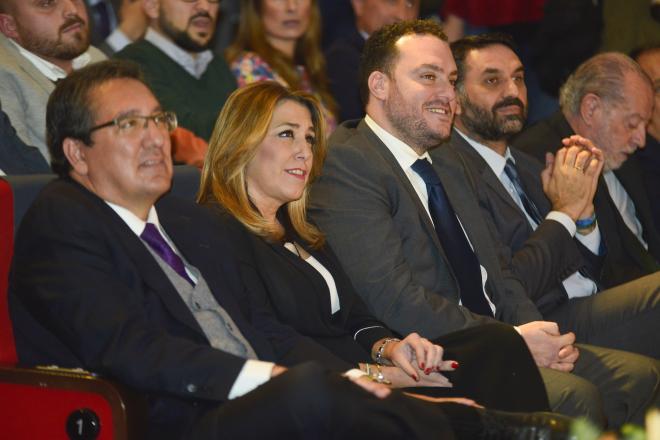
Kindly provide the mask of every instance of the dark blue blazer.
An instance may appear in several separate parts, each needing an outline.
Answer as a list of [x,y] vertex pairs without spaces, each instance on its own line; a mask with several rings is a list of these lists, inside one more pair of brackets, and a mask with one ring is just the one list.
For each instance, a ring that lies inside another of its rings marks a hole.
[[0,169],[7,175],[49,173],[50,169],[48,164],[37,148],[26,145],[18,136],[7,115],[0,109]]

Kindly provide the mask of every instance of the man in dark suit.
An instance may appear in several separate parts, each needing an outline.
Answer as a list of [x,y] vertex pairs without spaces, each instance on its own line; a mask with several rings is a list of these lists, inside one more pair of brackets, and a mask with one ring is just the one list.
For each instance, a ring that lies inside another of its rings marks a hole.
[[[314,362],[289,369],[263,360],[287,358],[254,329],[265,328],[260,310],[250,310],[253,327],[246,318],[248,304],[237,274],[243,250],[234,248],[201,207],[167,194],[172,174],[169,133],[176,125],[175,115],[162,111],[157,100],[142,81],[137,66],[120,62],[105,62],[76,72],[60,82],[50,98],[47,114],[49,147],[53,158],[53,170],[61,176],[46,187],[26,215],[17,235],[9,298],[19,358],[26,365],[44,364],[86,368],[109,376],[141,391],[149,404],[149,438],[259,438],[269,436],[281,438],[342,436],[357,430],[367,436],[429,438],[434,435],[453,437],[449,422],[438,409],[392,392],[384,386],[361,377],[352,379],[375,397]],[[287,341],[286,329],[271,328],[267,336]]]
[[660,236],[653,223],[649,199],[642,180],[642,173],[637,158],[630,155],[645,144],[646,128],[651,117],[653,105],[653,91],[648,77],[635,62],[625,55],[617,53],[602,53],[591,58],[578,67],[565,83],[560,92],[560,112],[522,131],[512,142],[513,146],[543,161],[547,152],[556,152],[562,145],[562,139],[577,134],[591,140],[603,153],[605,162],[602,178],[599,183],[594,200],[595,211],[607,252],[617,256],[616,262],[603,270],[603,286],[614,286],[659,270]]
[[[310,213],[325,233],[356,289],[375,316],[400,334],[416,329],[423,337],[434,338],[444,333],[497,319],[517,326],[541,369],[553,409],[571,414],[586,414],[601,423],[606,419],[613,427],[629,419],[641,420],[645,408],[655,396],[659,380],[657,366],[641,356],[625,353],[621,359],[611,351],[589,346],[573,347],[573,334],[560,334],[555,323],[541,321],[543,317],[526,295],[521,281],[500,266],[500,251],[470,189],[470,185],[459,166],[430,159],[428,150],[438,145],[449,136],[456,105],[454,91],[456,68],[446,38],[439,27],[430,21],[396,23],[375,32],[366,43],[361,66],[361,93],[367,106],[367,116],[363,120],[346,122],[331,136],[328,155],[321,177],[312,187]],[[622,397],[617,377],[638,390]],[[617,357],[617,365],[603,363],[604,358]]]
[[419,0],[397,0],[393,2],[385,0],[350,0],[355,16],[355,25],[338,37],[325,52],[326,58],[328,60],[327,71],[331,92],[339,106],[339,121],[362,118],[364,114],[364,106],[360,98],[358,69],[362,51],[365,41],[371,33],[384,26],[398,21],[414,19],[418,17],[419,11]]
[[17,174],[48,173],[51,169],[37,148],[28,146],[19,138],[11,124],[7,115],[0,108],[0,175],[4,174],[8,175]]
[[[486,34],[464,38],[452,44],[452,51],[458,67],[457,96],[459,107],[451,140],[448,146],[436,150],[431,156],[463,166],[477,196],[484,216],[493,223],[498,234],[496,238],[506,246],[511,268],[525,283],[526,290],[547,319],[558,323],[561,330],[574,332],[578,342],[637,352],[655,358],[660,358],[660,349],[655,338],[660,328],[660,272],[632,282],[606,290],[600,290],[603,268],[617,263],[601,244],[601,232],[596,221],[592,202],[602,163],[602,154],[585,140],[574,137],[566,140],[562,149],[550,160],[563,162],[561,178],[550,181],[551,165],[545,167],[533,158],[508,146],[508,140],[522,129],[526,117],[527,99],[523,67],[510,38],[501,34]],[[584,142],[587,148],[571,144]]]
[[649,77],[653,83],[654,93],[654,107],[651,119],[647,128],[647,135],[645,148],[641,149],[636,152],[636,156],[640,163],[643,173],[644,184],[650,201],[656,201],[651,206],[656,230],[660,231],[660,190],[660,44],[655,46],[643,48],[636,51],[631,55]]

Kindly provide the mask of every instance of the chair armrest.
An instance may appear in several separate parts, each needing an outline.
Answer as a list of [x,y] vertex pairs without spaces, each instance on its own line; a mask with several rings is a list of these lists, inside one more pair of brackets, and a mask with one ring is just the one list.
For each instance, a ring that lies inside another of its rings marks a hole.
[[[54,368],[25,368],[6,366],[0,366],[0,438],[22,439],[45,438],[56,439],[83,438],[124,440],[144,438],[146,431],[146,404],[143,398],[125,387],[83,371]],[[83,436],[96,430],[99,434],[89,437]]]

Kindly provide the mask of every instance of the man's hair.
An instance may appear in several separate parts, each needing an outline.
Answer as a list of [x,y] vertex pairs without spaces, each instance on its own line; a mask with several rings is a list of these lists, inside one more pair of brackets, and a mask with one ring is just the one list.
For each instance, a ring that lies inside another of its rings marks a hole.
[[132,62],[123,60],[109,60],[93,64],[73,72],[65,78],[59,81],[49,98],[46,111],[46,140],[51,156],[51,169],[60,176],[66,176],[72,167],[63,153],[63,143],[66,138],[71,138],[79,140],[88,146],[92,145],[90,129],[95,125],[95,111],[100,103],[94,104],[91,97],[93,91],[98,87],[111,80],[125,78],[138,80],[144,83],[141,71],[138,65]]
[[651,87],[650,79],[637,63],[623,53],[609,52],[593,56],[580,65],[568,78],[560,89],[559,98],[560,107],[566,112],[574,116],[579,114],[582,99],[589,93],[595,94],[610,104],[616,105],[625,101],[624,88],[627,74],[636,74]]
[[432,20],[412,20],[400,22],[385,26],[373,33],[367,40],[362,54],[359,71],[360,93],[363,103],[368,103],[369,95],[368,79],[372,72],[378,71],[390,76],[392,67],[398,56],[398,52],[396,45],[400,38],[407,35],[429,35],[434,36],[444,41],[447,41],[447,37],[444,33],[440,24]]
[[518,50],[512,38],[508,34],[500,33],[483,33],[485,34],[467,36],[456,41],[450,44],[450,47],[457,66],[457,81],[456,86],[459,91],[463,89],[463,83],[467,68],[465,64],[465,60],[470,51],[484,48],[496,45],[502,45],[509,48],[519,57]]

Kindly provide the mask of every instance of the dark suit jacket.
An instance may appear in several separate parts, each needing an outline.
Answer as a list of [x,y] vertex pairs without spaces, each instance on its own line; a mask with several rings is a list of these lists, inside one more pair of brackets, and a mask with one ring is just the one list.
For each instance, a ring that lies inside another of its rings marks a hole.
[[[601,177],[594,199],[594,204],[601,233],[606,246],[608,258],[602,269],[602,287],[610,287],[630,281],[660,269],[658,262],[660,258],[660,233],[654,228],[650,207],[650,203],[642,181],[642,174],[636,158],[632,156],[614,173],[617,177],[634,203],[638,217],[643,229],[643,235],[649,247],[647,251],[625,224],[622,217],[611,198],[604,180]],[[513,140],[513,146],[543,161],[546,151],[554,152],[561,147],[561,139],[575,134],[560,110],[553,116],[536,124],[525,130]]]
[[[317,259],[333,276],[339,296],[340,309],[335,315],[331,313],[329,289],[323,277],[310,265],[284,247],[282,243],[270,243],[254,234],[250,234],[251,249],[254,253],[254,264],[242,266],[242,274],[247,284],[259,279],[262,283],[263,289],[253,288],[249,292],[260,294],[252,299],[261,305],[272,309],[280,321],[292,327],[298,332],[312,338],[353,365],[359,362],[370,361],[370,352],[373,345],[381,338],[394,337],[393,333],[371,315],[362,300],[355,292],[348,278],[331,249],[327,246],[317,250],[309,247],[291,228],[284,210],[280,210],[282,224],[287,225],[289,240],[294,241]],[[216,205],[222,229],[244,228],[237,220]],[[360,329],[365,329],[358,334],[357,341],[353,337]]]
[[[579,243],[577,239],[572,238],[564,226],[553,220],[545,220],[534,231],[523,212],[515,202],[487,163],[462,136],[454,130],[450,141],[431,155],[450,162],[454,162],[463,167],[479,200],[479,204],[486,219],[492,222],[498,234],[495,238],[508,248],[508,258],[511,270],[525,282],[526,290],[542,312],[548,312],[568,298],[561,281],[582,267],[592,273],[599,273],[600,259]],[[536,159],[515,149],[511,149],[526,193],[534,202],[543,217],[551,210],[551,205],[543,192],[540,176],[543,167]]]
[[359,90],[359,67],[361,55],[366,41],[353,25],[352,29],[334,42],[325,53],[328,63],[326,68],[331,92],[339,107],[339,121],[362,118],[365,113]]
[[649,134],[647,134],[645,148],[638,150],[635,155],[643,171],[643,176],[644,186],[649,198],[656,230],[660,231],[660,141],[655,139]]
[[[17,235],[9,295],[9,300],[20,363],[26,365],[59,365],[63,367],[81,367],[106,375],[143,392],[149,400],[150,428],[160,429],[166,438],[184,431],[202,411],[223,403],[246,360],[212,348],[198,324],[156,261],[141,241],[104,201],[69,179],[59,179],[46,186],[24,218]],[[286,356],[287,350],[293,350],[295,339],[289,330],[272,322],[259,323],[259,327],[269,329],[269,338],[263,337],[247,319],[265,320],[266,315],[252,310],[237,268],[244,255],[235,236],[229,240],[206,211],[190,202],[166,195],[156,204],[161,224],[186,259],[200,270],[218,302],[228,312],[261,359],[270,360]],[[277,347],[270,344],[274,341],[281,341]]]
[[[416,331],[429,339],[460,329],[491,322],[492,318],[475,315],[465,308],[458,306],[460,291],[431,221],[414,189],[393,155],[364,122],[346,121],[331,137],[328,155],[321,177],[312,187],[310,214],[325,233],[356,289],[374,315],[401,335]],[[452,204],[466,231],[480,262],[488,271],[487,291],[497,308],[497,319],[514,325],[541,319],[541,315],[525,294],[522,283],[500,267],[501,257],[486,225],[461,168],[438,160],[434,164]]]
[[50,171],[50,167],[37,148],[26,145],[18,136],[11,124],[8,117],[4,112],[0,110],[0,169],[7,175],[46,173]]

